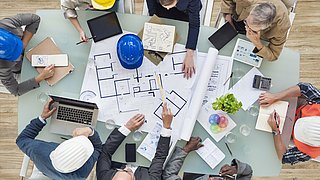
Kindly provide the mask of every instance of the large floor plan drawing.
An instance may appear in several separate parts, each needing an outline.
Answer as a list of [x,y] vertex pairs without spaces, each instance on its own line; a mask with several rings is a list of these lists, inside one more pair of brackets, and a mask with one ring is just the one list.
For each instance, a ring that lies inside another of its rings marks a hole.
[[[99,111],[98,121],[105,121],[107,116],[113,116],[117,125],[123,125],[129,118],[138,113],[145,114],[145,123],[141,129],[148,132],[154,126],[156,121],[161,122],[161,115],[163,103],[161,97],[159,81],[163,87],[166,101],[172,112],[175,118],[173,126],[179,126],[188,107],[188,103],[191,96],[191,90],[194,80],[188,80],[183,77],[182,66],[184,58],[184,53],[180,54],[168,56],[157,66],[145,58],[141,67],[137,69],[131,70],[124,69],[120,64],[115,49],[104,45],[103,41],[92,44],[91,55],[89,58],[81,91],[80,99],[98,103]],[[185,47],[181,45],[175,48],[177,52],[178,50]],[[100,48],[96,46],[103,46],[111,48]],[[105,43],[110,44],[110,39]],[[103,52],[96,49],[103,49]],[[121,38],[116,36],[112,38]],[[157,81],[157,76],[160,80]]]

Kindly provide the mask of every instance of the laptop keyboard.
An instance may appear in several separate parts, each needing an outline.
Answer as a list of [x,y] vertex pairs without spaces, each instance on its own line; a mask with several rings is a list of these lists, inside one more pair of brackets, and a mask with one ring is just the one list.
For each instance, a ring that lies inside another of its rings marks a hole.
[[91,111],[89,111],[77,109],[61,106],[58,107],[57,119],[72,122],[79,123],[87,125],[91,125],[92,124],[92,120],[93,112]]

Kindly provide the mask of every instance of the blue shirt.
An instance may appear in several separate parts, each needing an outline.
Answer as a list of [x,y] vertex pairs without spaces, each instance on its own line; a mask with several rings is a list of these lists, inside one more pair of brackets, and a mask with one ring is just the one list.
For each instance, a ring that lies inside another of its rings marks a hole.
[[84,165],[79,169],[73,172],[69,173],[61,173],[56,170],[55,169],[52,164],[49,156],[52,151],[60,144],[52,142],[47,142],[40,140],[34,139],[39,133],[45,125],[45,123],[42,123],[39,118],[35,118],[26,127],[20,134],[16,140],[16,143],[22,152],[23,151],[31,159],[36,166],[43,174],[52,179],[56,179],[81,180],[85,180],[90,173],[102,150],[102,143],[99,136],[98,132],[95,131],[93,135],[88,137],[94,147],[94,152]]

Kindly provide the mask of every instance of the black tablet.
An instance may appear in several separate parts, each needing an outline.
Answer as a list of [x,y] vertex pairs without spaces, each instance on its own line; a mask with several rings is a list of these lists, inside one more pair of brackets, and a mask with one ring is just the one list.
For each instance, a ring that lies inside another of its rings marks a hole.
[[89,27],[91,34],[93,38],[94,42],[97,42],[105,39],[122,33],[122,30],[119,21],[115,12],[112,12],[107,14],[88,20],[87,23]]
[[213,34],[207,39],[213,44],[213,45],[216,49],[220,50],[222,48],[238,34],[238,33],[233,27],[230,23],[227,22]]

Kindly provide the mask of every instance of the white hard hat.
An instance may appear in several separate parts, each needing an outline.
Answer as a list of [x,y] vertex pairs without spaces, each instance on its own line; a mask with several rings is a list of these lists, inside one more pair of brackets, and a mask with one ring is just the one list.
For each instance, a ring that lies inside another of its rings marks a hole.
[[294,135],[297,140],[308,145],[315,147],[320,147],[320,116],[309,116],[311,117],[306,117],[298,119],[294,127]]
[[50,157],[53,167],[58,171],[62,173],[69,173],[77,170],[82,167],[92,154],[94,150],[94,148],[91,142],[87,137],[83,136],[77,136],[65,141],[58,146],[55,150],[50,153]]

